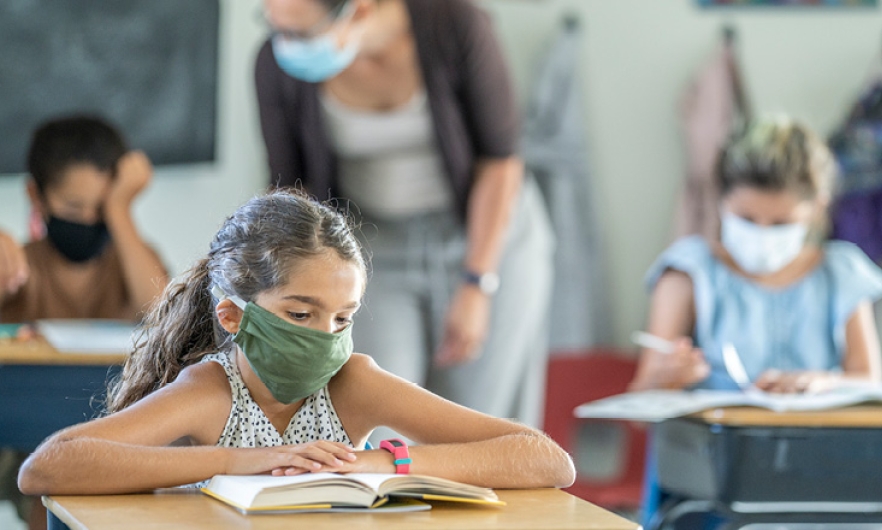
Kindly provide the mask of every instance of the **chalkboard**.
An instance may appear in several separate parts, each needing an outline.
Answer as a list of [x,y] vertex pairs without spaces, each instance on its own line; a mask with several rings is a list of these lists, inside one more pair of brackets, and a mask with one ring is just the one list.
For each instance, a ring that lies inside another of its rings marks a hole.
[[24,173],[27,148],[33,128],[50,117],[73,113],[99,114],[120,128],[131,146],[145,150],[155,164],[177,164],[215,160],[219,17],[218,0],[0,0],[0,174]]

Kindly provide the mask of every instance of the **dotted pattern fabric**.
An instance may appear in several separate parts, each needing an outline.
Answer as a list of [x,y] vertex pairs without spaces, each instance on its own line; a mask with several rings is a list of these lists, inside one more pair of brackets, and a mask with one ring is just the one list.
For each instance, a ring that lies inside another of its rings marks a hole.
[[[217,362],[222,366],[230,383],[232,394],[232,403],[230,416],[217,443],[219,447],[270,447],[299,444],[320,440],[334,441],[352,445],[351,441],[344,429],[335,410],[326,386],[306,398],[303,404],[293,417],[283,433],[279,433],[262,410],[254,400],[245,384],[231,351],[207,354],[201,362]],[[192,486],[201,487],[205,485],[206,481]]]

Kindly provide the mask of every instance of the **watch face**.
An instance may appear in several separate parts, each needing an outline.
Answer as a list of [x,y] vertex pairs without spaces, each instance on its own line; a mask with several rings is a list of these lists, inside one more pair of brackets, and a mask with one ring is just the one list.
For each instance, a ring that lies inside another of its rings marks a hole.
[[490,294],[494,294],[498,290],[499,286],[499,279],[498,275],[490,273],[482,274],[479,281],[479,288],[485,293]]
[[500,283],[499,277],[496,273],[488,272],[490,273],[479,274],[466,270],[463,274],[464,281],[468,283],[476,286],[484,293],[490,295],[494,294],[498,290]]

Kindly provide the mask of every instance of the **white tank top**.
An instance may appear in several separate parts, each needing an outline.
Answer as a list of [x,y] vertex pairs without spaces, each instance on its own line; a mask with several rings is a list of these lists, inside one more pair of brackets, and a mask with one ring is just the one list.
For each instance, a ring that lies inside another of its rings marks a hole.
[[339,184],[341,192],[365,214],[386,219],[395,219],[423,213],[450,210],[454,203],[453,191],[436,144],[432,120],[425,91],[421,90],[404,106],[388,111],[372,111],[349,108],[327,93],[321,93],[322,108],[332,144],[339,160]]

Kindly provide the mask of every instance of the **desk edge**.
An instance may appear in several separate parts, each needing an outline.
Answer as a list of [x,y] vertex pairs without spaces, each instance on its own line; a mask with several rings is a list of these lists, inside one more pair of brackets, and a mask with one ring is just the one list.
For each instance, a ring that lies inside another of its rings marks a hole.
[[44,507],[70,528],[70,530],[88,530],[86,526],[81,523],[49,496],[45,495],[41,497],[41,501]]

